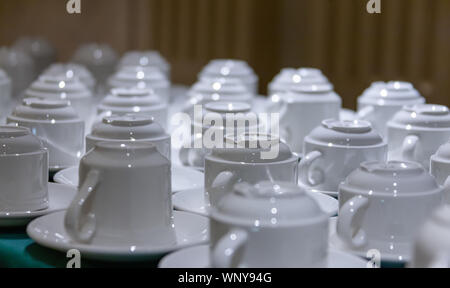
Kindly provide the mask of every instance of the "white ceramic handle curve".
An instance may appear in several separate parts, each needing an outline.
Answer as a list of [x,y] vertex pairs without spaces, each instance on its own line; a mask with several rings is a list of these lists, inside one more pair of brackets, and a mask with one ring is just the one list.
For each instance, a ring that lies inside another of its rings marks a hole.
[[361,120],[365,120],[366,119],[372,114],[373,114],[374,110],[374,106],[370,105],[368,106],[366,106],[357,112],[357,118]]
[[85,222],[81,224],[82,211],[87,202],[91,198],[100,179],[100,172],[96,170],[91,170],[87,175],[86,179],[82,185],[81,185],[79,190],[66,212],[64,223],[66,230],[71,237],[76,240],[83,243],[89,243],[95,233],[96,227],[95,214],[89,213]]
[[248,232],[242,229],[234,229],[230,231],[220,239],[214,248],[212,252],[212,263],[214,268],[231,268],[234,259],[236,255],[236,251],[240,249],[247,243],[248,239]]
[[418,136],[414,135],[409,135],[404,138],[404,140],[402,146],[402,159],[403,159],[407,161],[411,161],[415,162],[416,160],[415,154],[420,140]]
[[[369,201],[366,197],[360,196],[355,196],[346,202],[345,202],[339,211],[339,214],[337,224],[337,232],[341,239],[347,244],[355,248],[359,248],[365,246],[367,243],[366,233],[359,227],[355,227],[354,219],[357,214],[361,213],[365,214],[369,205]],[[355,233],[353,232],[358,231]]]
[[299,173],[302,183],[307,184],[311,186],[315,186],[320,184],[323,183],[324,179],[319,183],[315,183],[311,178],[310,175],[312,164],[322,157],[322,153],[319,151],[315,150],[310,152],[302,158],[299,164]]

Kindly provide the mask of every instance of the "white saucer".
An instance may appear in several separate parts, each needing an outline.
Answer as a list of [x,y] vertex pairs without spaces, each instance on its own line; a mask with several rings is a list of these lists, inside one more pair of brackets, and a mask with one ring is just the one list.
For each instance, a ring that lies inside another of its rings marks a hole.
[[[176,192],[185,190],[190,189],[199,188],[203,187],[204,183],[204,175],[203,173],[191,168],[178,166],[172,166],[172,192]],[[57,173],[54,177],[55,182],[76,187],[78,186],[79,179],[78,174],[78,166],[65,169]]]
[[316,189],[312,187],[308,186],[304,184],[299,180],[298,182],[298,186],[305,189],[305,190],[309,191],[313,193],[319,193],[327,195],[332,197],[337,198],[339,193],[336,191],[325,191]]
[[133,261],[154,260],[170,252],[191,246],[207,243],[209,235],[209,222],[207,218],[197,215],[185,212],[174,211],[174,221],[177,244],[164,246],[130,246],[126,245],[122,246],[113,246],[93,245],[78,243],[72,240],[67,234],[64,227],[64,221],[65,211],[62,211],[41,217],[31,222],[27,228],[27,232],[28,236],[40,245],[52,249],[65,253],[71,249],[77,249],[84,258],[105,261]]
[[[332,248],[346,253],[350,253],[359,257],[368,259],[367,253],[371,249],[365,248],[360,250],[356,250],[349,247],[339,237],[336,232],[337,221],[337,217],[335,218],[330,218],[329,225],[329,229],[330,235],[329,240],[329,244]],[[410,255],[402,255],[386,253],[381,253],[380,257],[381,262],[384,263],[402,264],[406,263],[410,261]]]
[[[172,196],[172,201],[174,208],[178,210],[183,211],[194,213],[205,216],[208,216],[208,208],[206,205],[204,195],[204,188],[196,188],[198,189],[193,189],[181,191],[177,193]],[[339,205],[337,200],[330,196],[324,194],[318,193],[311,193],[311,196],[316,199],[319,205],[322,209],[326,213],[331,216],[337,215]]]
[[[166,256],[160,261],[158,267],[161,268],[210,268],[210,261],[209,257],[210,253],[209,249],[209,245],[200,245],[177,251]],[[365,260],[350,254],[333,250],[329,250],[328,268],[366,268],[367,261]]]
[[33,219],[41,216],[66,209],[70,204],[77,192],[75,188],[65,185],[53,183],[48,183],[49,207],[45,209],[37,211],[15,212],[0,212],[0,227],[13,227],[24,226],[28,224]]

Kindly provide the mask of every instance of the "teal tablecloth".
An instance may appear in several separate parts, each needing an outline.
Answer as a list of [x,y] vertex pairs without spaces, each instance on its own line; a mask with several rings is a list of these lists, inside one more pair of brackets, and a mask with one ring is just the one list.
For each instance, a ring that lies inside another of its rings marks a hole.
[[[25,227],[9,229],[0,228],[0,267],[19,268],[65,268],[67,263],[70,259],[63,253],[43,247],[37,244],[31,239],[27,235],[25,231]],[[150,262],[132,263],[109,263],[92,261],[81,259],[81,268],[110,267],[144,267],[149,268],[156,267],[159,259]]]

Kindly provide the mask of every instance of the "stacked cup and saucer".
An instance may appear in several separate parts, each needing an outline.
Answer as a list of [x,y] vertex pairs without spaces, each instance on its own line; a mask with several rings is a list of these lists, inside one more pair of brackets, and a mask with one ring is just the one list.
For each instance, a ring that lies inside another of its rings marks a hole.
[[31,134],[30,130],[24,127],[4,126],[0,126],[0,227],[11,227],[24,226],[33,219],[47,214],[66,209],[69,205],[76,193],[76,189],[63,185],[52,183],[48,183],[48,152],[39,138]]

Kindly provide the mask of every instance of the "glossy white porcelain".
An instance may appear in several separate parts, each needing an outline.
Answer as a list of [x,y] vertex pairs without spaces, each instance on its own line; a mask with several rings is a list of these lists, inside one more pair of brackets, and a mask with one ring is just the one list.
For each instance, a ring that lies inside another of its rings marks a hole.
[[[175,166],[173,165],[171,170],[172,174],[171,178],[172,180],[172,193],[178,193],[176,192],[192,189],[202,188],[204,184],[204,177],[203,173],[193,169],[179,166]],[[77,165],[76,167],[72,167],[62,170],[55,174],[54,181],[57,183],[63,184],[75,187],[78,187],[79,181],[79,168]]]
[[183,110],[192,114],[194,105],[204,105],[214,101],[227,102],[244,102],[250,104],[255,95],[251,92],[248,89],[239,79],[227,78],[202,78],[191,87],[187,94],[188,100]]
[[348,176],[346,180],[339,186],[339,215],[337,225],[337,235],[344,244],[351,250],[363,254],[372,249],[377,249],[381,254],[381,262],[385,254],[394,255],[398,261],[410,259],[413,240],[420,227],[437,207],[443,202],[443,189],[438,185],[433,177],[417,163],[392,161],[390,162],[366,162]]
[[273,267],[326,267],[327,260],[328,234],[328,216],[320,208],[316,201],[307,193],[294,184],[280,182],[274,183],[266,181],[251,185],[245,182],[235,185],[231,192],[224,196],[211,211],[210,235],[211,247],[211,263],[213,267],[219,268],[242,267],[250,268]]
[[258,84],[259,82],[258,77],[250,66],[246,62],[242,60],[230,59],[216,59],[210,61],[201,71],[198,76],[199,79],[206,78],[228,78],[240,80],[246,86],[248,91],[254,95],[258,95]]
[[421,104],[426,102],[425,100],[413,86],[412,83],[396,81],[391,82],[375,82],[367,89],[363,93],[358,99],[358,118],[364,120],[370,121],[372,125],[381,135],[386,136],[387,134],[387,122],[405,105]]
[[48,208],[48,154],[40,139],[32,134],[27,128],[22,127],[4,126],[0,126],[0,212],[13,212],[36,211]]
[[[205,216],[209,216],[209,205],[205,201],[204,190],[202,186],[198,188],[190,189],[188,190],[186,189],[176,193],[172,197],[172,201],[173,205],[176,210],[184,211],[194,213]],[[331,217],[337,215],[338,209],[338,201],[334,198],[330,196],[326,195],[322,193],[315,193],[307,192],[310,196],[316,200],[320,207],[325,213]]]
[[420,229],[415,240],[412,260],[409,267],[416,268],[450,268],[450,207],[445,205],[436,210]]
[[444,186],[446,196],[445,197],[446,204],[450,204],[450,138],[449,141],[441,146],[434,155],[431,156],[430,167],[430,172],[436,179],[439,184]]
[[160,69],[166,76],[169,80],[171,77],[171,69],[170,65],[166,59],[157,51],[153,50],[146,50],[142,51],[130,51],[125,53],[122,57],[119,63],[119,67],[132,66],[152,67],[156,67]]
[[140,114],[152,117],[166,129],[168,118],[168,105],[163,101],[161,101],[159,95],[150,89],[126,88],[113,88],[110,92],[101,102],[97,107],[97,122],[101,122],[104,116],[132,114]]
[[0,212],[0,227],[21,227],[25,226],[32,220],[38,217],[60,211],[66,209],[69,205],[73,199],[76,194],[76,188],[65,185],[58,184],[54,183],[48,183],[48,208],[34,211],[5,212]]
[[68,78],[64,76],[54,76],[42,75],[25,91],[25,98],[38,98],[52,100],[68,100],[79,116],[85,123],[86,130],[90,127],[94,112],[93,105],[94,101],[92,92],[77,78]]
[[[234,148],[228,148],[212,149],[211,153],[205,157],[205,202],[212,206],[216,205],[221,197],[228,193],[231,188],[235,183],[243,181],[254,184],[264,180],[297,183],[297,179],[298,175],[297,170],[299,159],[296,155],[292,153],[288,146],[280,141],[275,135],[243,133],[237,137],[230,136],[226,136],[225,140],[227,144],[233,144]],[[268,153],[272,151],[273,155]]]
[[73,62],[83,65],[89,69],[93,74],[99,84],[101,83],[105,83],[107,79],[110,75],[114,73],[118,60],[119,60],[118,55],[114,49],[107,44],[91,43],[80,45],[72,57]]
[[[157,243],[151,240],[143,243],[118,244],[108,242],[85,244],[74,240],[67,232],[64,226],[64,222],[65,212],[59,212],[44,216],[34,220],[27,226],[27,234],[39,245],[65,253],[71,249],[77,249],[84,259],[118,262],[130,262],[154,260],[170,252],[190,246],[207,243],[209,234],[209,226],[207,218],[197,215],[184,212],[173,211],[173,227],[176,241],[163,243]],[[122,237],[130,234],[120,234]]]
[[171,165],[169,160],[160,154],[154,144],[143,142],[131,142],[127,143],[113,142],[100,142],[81,159],[79,171],[80,183],[77,195],[68,209],[65,218],[65,228],[72,239],[85,244],[116,245],[141,245],[145,243],[155,245],[176,245],[175,232],[173,226],[171,195]]
[[85,66],[78,64],[67,62],[69,63],[55,63],[49,66],[41,75],[47,75],[55,77],[77,78],[88,87],[91,91],[95,91],[96,84],[96,80],[92,74]]
[[[209,135],[225,135],[228,133],[239,134],[247,131],[253,131],[256,133],[263,128],[258,122],[257,115],[253,114],[254,117],[246,117],[252,113],[250,104],[244,102],[228,101],[230,102],[217,101],[204,104],[201,115],[195,115],[191,127],[191,132],[192,136],[188,147],[182,146],[179,151],[179,159],[183,165],[199,169],[203,169],[204,165],[204,159],[207,154],[211,152],[212,147],[207,147],[203,138]],[[199,141],[203,143],[202,148],[197,148],[195,143]],[[234,125],[232,129],[226,125]],[[253,119],[253,122],[247,121]],[[227,116],[228,120],[229,124],[227,122]]]
[[[159,268],[212,268],[210,262],[210,250],[209,245],[200,245],[192,247],[186,248],[172,253],[162,258],[158,265]],[[358,257],[354,256],[350,254],[341,252],[336,250],[329,250],[326,268],[366,268],[368,262]]]
[[27,54],[19,50],[14,48],[2,47],[0,45],[0,68],[4,70],[12,80],[12,95],[16,98],[20,98],[23,92],[32,82],[34,78],[35,74],[35,65],[33,59]]
[[283,68],[280,73],[275,76],[268,86],[268,92],[269,98],[275,94],[282,94],[289,91],[294,87],[327,84],[330,82],[320,69],[312,68],[300,68],[296,69],[292,68]]
[[171,99],[170,86],[171,86],[170,82],[166,76],[159,68],[153,67],[130,66],[126,66],[121,68],[112,75],[108,80],[108,88],[128,88],[151,89],[155,91],[155,94],[159,96],[162,102],[169,103]]
[[41,37],[33,37],[28,36],[19,38],[14,44],[13,47],[29,55],[33,58],[35,65],[35,73],[34,77],[36,77],[45,69],[56,60],[56,51],[52,44],[45,39]]
[[377,132],[373,130],[369,122],[360,120],[348,121],[330,120],[322,121],[322,125],[316,128],[305,138],[303,158],[300,163],[299,172],[299,184],[304,187],[320,191],[338,191],[338,186],[351,172],[359,167],[362,162],[373,160],[380,161],[385,161],[387,158],[387,143]]
[[156,122],[152,117],[136,114],[126,114],[122,116],[111,116],[103,118],[103,121],[94,125],[90,134],[86,136],[86,151],[91,150],[97,143],[104,142],[126,143],[133,142],[152,142],[163,156],[170,160],[171,158],[171,137],[164,130],[161,125]]
[[48,151],[49,157],[49,166],[50,170],[58,170],[77,165],[84,151],[84,129],[85,125],[83,120],[81,120],[73,108],[68,100],[59,100],[32,98],[26,98],[21,105],[17,106],[7,119],[6,123],[29,128],[32,133],[40,138]]
[[430,158],[438,149],[443,144],[447,142],[450,138],[450,111],[446,106],[430,104],[420,104],[416,105],[405,106],[401,111],[397,112],[393,118],[388,123],[388,131],[389,153],[388,158],[391,160],[397,160],[412,161],[420,163],[428,170],[430,166]]
[[275,113],[279,113],[280,123],[280,136],[291,148],[295,152],[302,153],[304,138],[325,119],[339,119],[342,101],[339,95],[334,92],[331,84],[317,84],[312,85],[303,85],[292,87],[289,92],[282,94],[274,94],[269,100],[268,112]]

